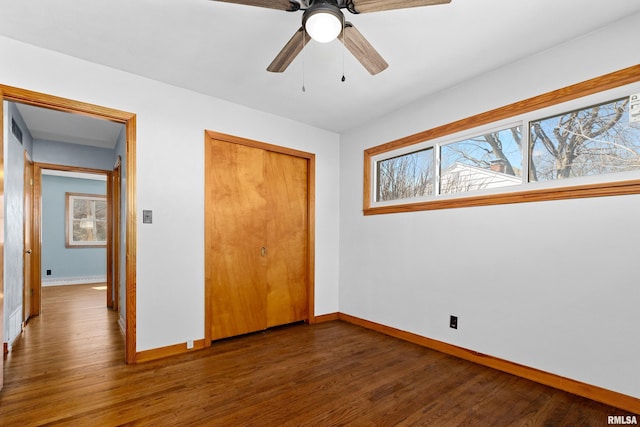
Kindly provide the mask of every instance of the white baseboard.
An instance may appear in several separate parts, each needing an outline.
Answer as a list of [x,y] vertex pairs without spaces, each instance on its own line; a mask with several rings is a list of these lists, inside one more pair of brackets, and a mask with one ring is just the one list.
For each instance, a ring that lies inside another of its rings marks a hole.
[[80,276],[76,277],[56,278],[46,278],[42,280],[42,287],[51,286],[76,285],[81,284],[102,283],[106,282],[106,275],[100,276]]
[[14,312],[9,315],[8,328],[8,334],[6,342],[8,345],[9,351],[13,344],[21,334],[23,326],[22,319],[22,313],[23,309],[21,304]]

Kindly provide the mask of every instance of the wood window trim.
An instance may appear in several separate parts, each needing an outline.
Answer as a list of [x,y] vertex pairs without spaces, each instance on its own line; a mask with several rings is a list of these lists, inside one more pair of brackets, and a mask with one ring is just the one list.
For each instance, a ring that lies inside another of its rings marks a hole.
[[405,137],[364,150],[363,214],[369,215],[444,209],[530,202],[636,194],[640,194],[640,180],[621,181],[545,189],[529,190],[497,194],[456,198],[371,207],[371,166],[372,158],[383,153],[403,148],[423,142],[503,120],[583,97],[630,84],[640,81],[640,65],[636,65],[521,101]]

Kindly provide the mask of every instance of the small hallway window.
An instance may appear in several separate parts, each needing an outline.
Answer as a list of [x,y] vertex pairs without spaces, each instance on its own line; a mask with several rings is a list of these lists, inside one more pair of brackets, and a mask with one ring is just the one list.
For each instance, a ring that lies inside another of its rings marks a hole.
[[90,194],[66,193],[66,247],[102,247],[106,246],[107,234],[107,205],[106,196],[102,195]]

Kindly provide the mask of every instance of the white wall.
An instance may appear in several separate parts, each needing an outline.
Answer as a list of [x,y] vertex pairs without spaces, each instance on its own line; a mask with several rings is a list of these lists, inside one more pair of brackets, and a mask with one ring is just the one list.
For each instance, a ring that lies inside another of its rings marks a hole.
[[[393,214],[363,217],[361,196],[363,183],[362,159],[364,149],[639,63],[640,15],[635,15],[599,31],[501,68],[431,96],[342,136],[341,155],[340,311],[352,315],[640,398],[640,308],[640,264],[637,256],[640,237],[640,195]],[[458,330],[450,329],[448,323],[450,314],[459,316]]]
[[[137,195],[138,199],[137,286],[137,351],[161,347],[204,337],[204,163],[204,130],[208,129],[316,153],[316,271],[315,310],[318,315],[337,311],[338,305],[339,135],[241,106],[35,47],[0,36],[0,83],[126,111],[137,114]],[[142,209],[153,209],[154,224],[141,224]]]

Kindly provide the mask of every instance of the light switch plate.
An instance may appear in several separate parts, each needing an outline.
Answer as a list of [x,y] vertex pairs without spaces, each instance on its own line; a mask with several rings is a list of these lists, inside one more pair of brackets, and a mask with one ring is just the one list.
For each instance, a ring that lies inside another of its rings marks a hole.
[[143,210],[143,223],[151,224],[152,222],[152,211],[150,210]]

